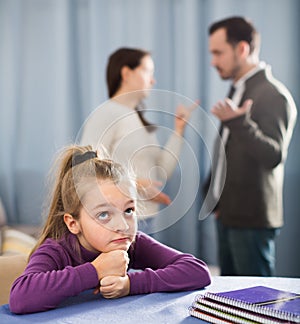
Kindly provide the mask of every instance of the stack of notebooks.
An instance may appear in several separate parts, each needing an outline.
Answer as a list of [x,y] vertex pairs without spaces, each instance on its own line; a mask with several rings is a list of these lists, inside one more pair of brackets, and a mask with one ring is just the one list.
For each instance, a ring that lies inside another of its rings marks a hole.
[[243,289],[217,293],[208,292],[203,295],[197,295],[192,305],[189,309],[189,313],[193,316],[210,323],[268,323],[300,323],[300,295],[263,286],[256,286]]

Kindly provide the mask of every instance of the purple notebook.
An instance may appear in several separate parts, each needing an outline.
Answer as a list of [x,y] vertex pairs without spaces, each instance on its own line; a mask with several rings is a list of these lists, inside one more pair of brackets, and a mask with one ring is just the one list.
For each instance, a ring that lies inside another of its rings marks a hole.
[[283,291],[263,286],[256,286],[232,291],[216,293],[207,292],[204,297],[209,299],[218,301],[225,304],[234,306],[243,309],[252,311],[256,313],[266,315],[285,320],[297,323],[300,323],[300,295],[291,292]]

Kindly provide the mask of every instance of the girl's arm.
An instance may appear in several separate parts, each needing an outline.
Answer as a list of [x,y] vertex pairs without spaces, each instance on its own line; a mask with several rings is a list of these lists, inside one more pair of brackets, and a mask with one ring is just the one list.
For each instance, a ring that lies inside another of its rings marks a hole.
[[59,245],[50,247],[46,245],[41,246],[31,257],[29,263],[24,272],[19,278],[15,280],[11,289],[9,305],[12,312],[20,314],[36,312],[48,310],[57,307],[62,301],[68,297],[76,295],[85,290],[93,288],[98,285],[98,276],[96,270],[92,264],[88,262],[77,266],[70,266],[71,262],[68,256]]
[[129,272],[128,274],[130,281],[130,295],[156,292],[179,291],[184,291],[198,289],[202,288],[210,284],[211,280],[207,265],[202,261],[189,254],[182,253],[162,244],[150,237],[142,233],[138,233],[133,251],[131,253],[132,264],[131,265],[133,269],[141,269],[141,272]]

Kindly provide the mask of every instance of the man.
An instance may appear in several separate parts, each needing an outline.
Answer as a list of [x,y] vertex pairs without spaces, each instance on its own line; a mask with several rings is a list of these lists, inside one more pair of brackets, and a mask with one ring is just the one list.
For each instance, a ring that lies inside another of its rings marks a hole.
[[[270,67],[259,61],[260,39],[259,35],[252,24],[242,17],[232,17],[212,24],[209,29],[209,48],[212,58],[211,63],[216,69],[223,80],[231,80],[235,90],[231,97],[219,102],[212,108],[212,112],[221,122],[221,131],[222,142],[225,147],[226,158],[221,154],[224,150],[216,151],[214,164],[217,169],[212,172],[211,185],[216,199],[220,198],[216,208],[221,275],[237,275],[270,276],[274,275],[275,263],[275,238],[283,224],[282,191],[283,187],[284,167],[288,147],[296,119],[296,109],[294,101],[286,88],[272,76]],[[221,181],[226,175],[225,182]]]

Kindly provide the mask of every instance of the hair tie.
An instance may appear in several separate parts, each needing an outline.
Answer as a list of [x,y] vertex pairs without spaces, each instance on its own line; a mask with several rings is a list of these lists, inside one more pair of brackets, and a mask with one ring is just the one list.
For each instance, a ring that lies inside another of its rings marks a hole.
[[94,151],[89,151],[82,154],[78,154],[74,156],[73,155],[72,162],[72,167],[73,167],[86,161],[97,157],[97,153]]

